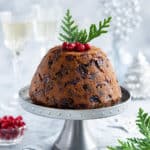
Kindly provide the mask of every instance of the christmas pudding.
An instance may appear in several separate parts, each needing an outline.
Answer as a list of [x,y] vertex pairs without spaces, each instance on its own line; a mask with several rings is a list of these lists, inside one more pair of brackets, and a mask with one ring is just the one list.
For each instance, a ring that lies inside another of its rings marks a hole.
[[49,50],[39,65],[34,75],[30,85],[29,94],[33,102],[33,103],[49,107],[68,109],[91,109],[104,107],[111,106],[119,102],[121,97],[121,90],[119,86],[114,72],[111,64],[105,53],[101,49],[94,46],[89,46],[88,42],[106,32],[106,28],[110,26],[109,25],[111,18],[106,19],[102,22],[100,21],[98,29],[93,23],[90,27],[89,32],[85,30],[79,30],[77,24],[76,26],[74,22],[70,13],[68,9],[65,17],[64,17],[62,29],[63,29],[64,33],[60,33],[60,38],[64,41],[62,45],[57,46]]

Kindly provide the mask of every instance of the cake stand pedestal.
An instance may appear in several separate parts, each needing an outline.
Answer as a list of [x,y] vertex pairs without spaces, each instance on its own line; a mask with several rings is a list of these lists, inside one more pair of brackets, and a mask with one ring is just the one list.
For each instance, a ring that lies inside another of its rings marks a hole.
[[120,103],[110,107],[94,109],[80,110],[63,109],[51,108],[46,107],[33,104],[28,95],[29,87],[25,87],[21,89],[19,93],[21,106],[27,111],[38,115],[50,118],[60,119],[64,119],[65,123],[63,128],[58,138],[53,145],[52,150],[95,150],[102,145],[97,145],[97,144],[94,139],[93,134],[92,136],[88,129],[87,122],[83,120],[88,120],[104,118],[116,115],[122,112],[128,108],[128,104],[130,100],[130,95],[128,91],[125,88],[121,87],[122,93],[122,97]]

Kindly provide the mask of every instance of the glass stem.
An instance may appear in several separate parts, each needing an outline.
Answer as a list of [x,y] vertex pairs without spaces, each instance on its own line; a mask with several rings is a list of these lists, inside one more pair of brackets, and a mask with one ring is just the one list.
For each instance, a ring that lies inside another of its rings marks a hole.
[[120,66],[121,68],[121,63],[119,51],[120,49],[120,45],[119,41],[117,41],[114,37],[112,44],[113,54],[112,52],[113,56],[112,55],[113,59],[113,63],[115,71],[117,75],[117,77],[120,83],[121,81],[121,71]]
[[16,52],[13,54],[13,61],[12,59],[13,69],[13,85],[14,97],[17,98],[18,98],[19,83],[20,81],[20,54]]

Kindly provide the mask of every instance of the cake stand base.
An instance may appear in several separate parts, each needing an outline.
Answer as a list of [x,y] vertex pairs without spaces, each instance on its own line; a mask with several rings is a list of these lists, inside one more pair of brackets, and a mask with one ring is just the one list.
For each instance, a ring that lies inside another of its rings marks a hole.
[[66,120],[63,128],[61,133],[58,138],[54,144],[52,148],[52,150],[92,150],[98,147],[95,142],[92,135],[89,132],[86,121],[78,120]]
[[[96,141],[94,138],[90,133],[90,129],[89,131],[87,122],[84,120],[88,120],[104,118],[112,116],[119,114],[128,108],[128,104],[130,101],[130,94],[125,88],[121,87],[122,95],[121,99],[119,103],[113,106],[102,108],[92,109],[80,110],[66,109],[50,108],[33,104],[32,101],[29,96],[29,86],[22,88],[19,93],[21,106],[27,111],[32,113],[38,115],[50,118],[61,119],[65,120],[65,123],[61,133],[56,141],[52,146],[52,150],[96,150],[101,147],[102,149],[103,145],[102,147],[103,144],[101,140],[98,144],[94,141]],[[109,139],[105,139],[106,142]]]

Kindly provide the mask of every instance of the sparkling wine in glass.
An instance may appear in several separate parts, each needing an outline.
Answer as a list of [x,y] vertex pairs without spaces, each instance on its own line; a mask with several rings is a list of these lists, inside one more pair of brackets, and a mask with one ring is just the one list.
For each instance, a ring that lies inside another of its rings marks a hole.
[[[56,8],[55,10],[55,7],[47,9],[46,8],[42,8],[40,5],[37,5],[33,6],[34,17],[33,22],[33,26],[34,36],[36,41],[41,44],[41,50],[40,48],[41,57],[43,57],[49,48],[50,45],[55,43],[57,38],[57,31],[58,23],[59,13],[57,13],[58,12]],[[57,14],[57,18],[56,16],[56,12]]]
[[30,26],[30,24],[29,23],[13,22],[9,23],[11,22],[2,22],[2,25],[4,37],[4,42],[5,46],[11,50],[14,56],[16,55],[20,55],[21,50],[22,52],[22,47],[23,47],[27,37],[28,33],[28,29]]

